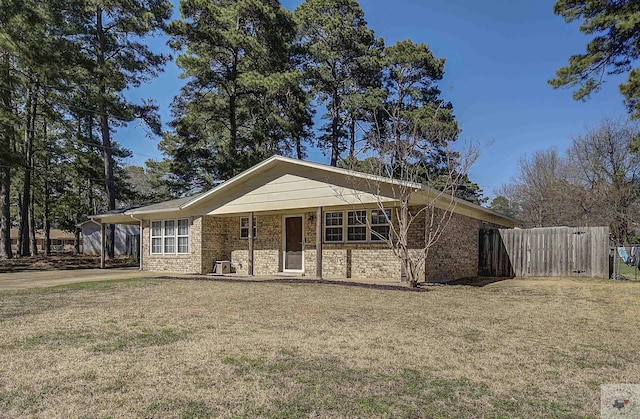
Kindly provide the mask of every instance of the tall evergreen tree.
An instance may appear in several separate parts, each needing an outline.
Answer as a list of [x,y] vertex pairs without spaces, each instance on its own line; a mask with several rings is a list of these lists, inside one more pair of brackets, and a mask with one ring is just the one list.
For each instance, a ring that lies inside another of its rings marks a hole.
[[575,100],[586,100],[590,94],[599,90],[606,79],[605,75],[628,73],[628,79],[620,85],[620,91],[623,95],[629,111],[635,119],[640,118],[640,69],[637,65],[640,54],[640,3],[636,0],[605,1],[601,0],[557,0],[553,7],[554,13],[563,17],[566,22],[582,21],[578,29],[585,34],[592,36],[584,53],[570,56],[567,66],[558,69],[555,78],[548,82],[555,88],[564,87],[577,87],[573,95]]
[[172,131],[164,136],[160,148],[168,158],[161,162],[149,162],[152,171],[162,167],[171,173],[169,181],[173,190],[179,193],[211,187],[215,181],[227,179],[269,156],[277,153],[290,154],[302,152],[301,142],[306,139],[311,118],[303,91],[299,87],[300,74],[294,67],[291,47],[295,29],[291,14],[282,8],[277,0],[223,0],[207,2],[192,0],[182,0],[180,4],[182,19],[171,22],[169,31],[172,36],[172,47],[183,52],[176,59],[187,81],[173,104]]
[[[149,103],[136,104],[126,99],[124,93],[127,89],[138,86],[156,75],[163,67],[169,57],[152,51],[145,39],[164,30],[167,21],[170,17],[172,6],[169,0],[117,0],[106,2],[96,0],[89,2],[75,10],[78,15],[78,24],[82,26],[75,38],[85,53],[82,64],[85,71],[85,81],[88,86],[100,131],[106,193],[106,210],[116,209],[116,179],[114,165],[114,145],[112,139],[112,131],[115,126],[123,125],[138,117],[148,123],[151,129],[159,133],[160,129],[155,106]],[[108,257],[114,257],[114,227],[109,225],[107,232],[106,248]]]
[[322,118],[327,120],[327,124],[322,127],[323,134],[319,139],[319,145],[331,151],[330,165],[336,166],[342,153],[349,147],[352,158],[354,153],[357,122],[365,118],[367,98],[375,94],[375,89],[379,84],[379,57],[383,42],[375,38],[373,30],[369,29],[362,10],[356,0],[306,0],[295,10],[295,17],[298,24],[298,42],[308,58],[304,66],[306,78],[311,92],[315,95],[317,102],[326,106],[327,114]]
[[[434,57],[428,46],[424,44],[417,44],[407,40],[385,48],[383,76],[385,93],[386,97],[380,117],[377,121],[376,132],[373,141],[374,148],[378,150],[396,150],[395,160],[418,163],[423,167],[423,176],[437,175],[439,168],[446,167],[446,159],[451,157],[447,146],[458,138],[459,129],[453,113],[452,105],[441,98],[437,82],[443,78],[445,60]],[[411,141],[412,147],[401,147],[411,154],[403,155],[399,154],[397,144],[403,144]]]

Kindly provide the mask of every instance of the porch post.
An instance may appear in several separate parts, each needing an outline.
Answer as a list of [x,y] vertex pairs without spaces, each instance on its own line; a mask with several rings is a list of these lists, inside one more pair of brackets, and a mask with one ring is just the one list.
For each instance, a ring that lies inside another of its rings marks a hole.
[[100,225],[101,230],[100,231],[100,268],[103,269],[105,268],[105,224],[101,222]]
[[248,236],[248,259],[247,268],[249,277],[254,275],[254,250],[253,223],[253,219],[254,213],[250,211],[249,215]]
[[316,276],[319,280],[323,278],[322,269],[322,216],[322,207],[317,207],[316,212]]
[[143,269],[143,248],[144,250],[143,243],[143,236],[144,238],[143,229],[143,222],[144,221],[140,220],[139,235],[139,270],[142,271]]

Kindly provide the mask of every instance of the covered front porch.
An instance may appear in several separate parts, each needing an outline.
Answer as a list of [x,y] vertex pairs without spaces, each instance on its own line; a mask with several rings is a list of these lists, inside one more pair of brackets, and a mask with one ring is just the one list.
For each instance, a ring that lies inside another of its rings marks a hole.
[[[251,212],[218,216],[204,216],[202,220],[202,273],[211,272],[216,261],[229,261],[237,275],[252,277],[257,276],[302,276],[308,278],[329,279],[372,278],[400,280],[400,265],[386,243],[366,241],[347,241],[347,216],[349,208],[332,208],[316,207],[293,210]],[[339,241],[330,242],[324,241],[331,228],[344,229],[344,237]],[[337,214],[344,219],[344,226],[333,227],[324,219]]]

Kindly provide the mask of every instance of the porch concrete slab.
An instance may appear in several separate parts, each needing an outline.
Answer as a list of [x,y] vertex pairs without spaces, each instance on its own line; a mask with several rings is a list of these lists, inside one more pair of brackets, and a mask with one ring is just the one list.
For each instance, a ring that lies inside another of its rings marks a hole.
[[[41,271],[24,271],[18,272],[0,273],[0,290],[21,289],[40,287],[46,287],[86,282],[135,278],[150,278],[168,276],[168,272],[157,272],[141,271],[137,268],[115,268],[113,269],[89,269],[67,270]],[[169,274],[172,276],[183,276],[180,274]]]

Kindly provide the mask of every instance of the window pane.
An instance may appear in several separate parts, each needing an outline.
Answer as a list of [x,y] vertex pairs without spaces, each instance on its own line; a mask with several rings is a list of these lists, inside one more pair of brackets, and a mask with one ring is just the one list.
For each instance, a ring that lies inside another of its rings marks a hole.
[[162,235],[162,222],[160,221],[153,221],[152,224],[152,236],[157,237],[161,237]]
[[367,211],[364,210],[360,211],[349,211],[348,214],[348,225],[366,225],[366,212]]
[[188,237],[179,237],[178,240],[178,253],[188,253],[189,251],[188,241]]
[[175,234],[175,224],[174,220],[167,220],[169,221],[165,221],[164,228],[165,228],[164,233],[165,236],[174,236]]
[[391,219],[391,211],[392,210],[388,209],[383,211],[381,210],[372,210],[371,213],[371,224],[388,224]]
[[380,241],[385,240],[389,238],[390,231],[390,227],[388,225],[384,226],[372,226],[371,230],[371,240],[374,241]]
[[187,219],[180,219],[182,220],[178,220],[178,235],[183,236],[188,236],[189,232],[189,220]]
[[164,253],[175,253],[175,238],[173,237],[165,237],[164,240]]
[[153,238],[152,241],[152,247],[151,252],[155,254],[159,254],[162,253],[162,239],[160,238]]
[[348,227],[348,229],[347,240],[352,241],[366,241],[366,228],[367,227],[364,226],[360,227]]
[[329,212],[325,213],[325,225],[328,226],[341,226],[343,223],[343,213],[341,212]]
[[[240,220],[240,238],[248,238],[249,217],[241,217]],[[253,237],[256,238],[257,234],[257,224],[256,217],[253,217]]]
[[330,227],[325,229],[325,241],[328,242],[342,241],[342,237],[343,233],[342,227]]

